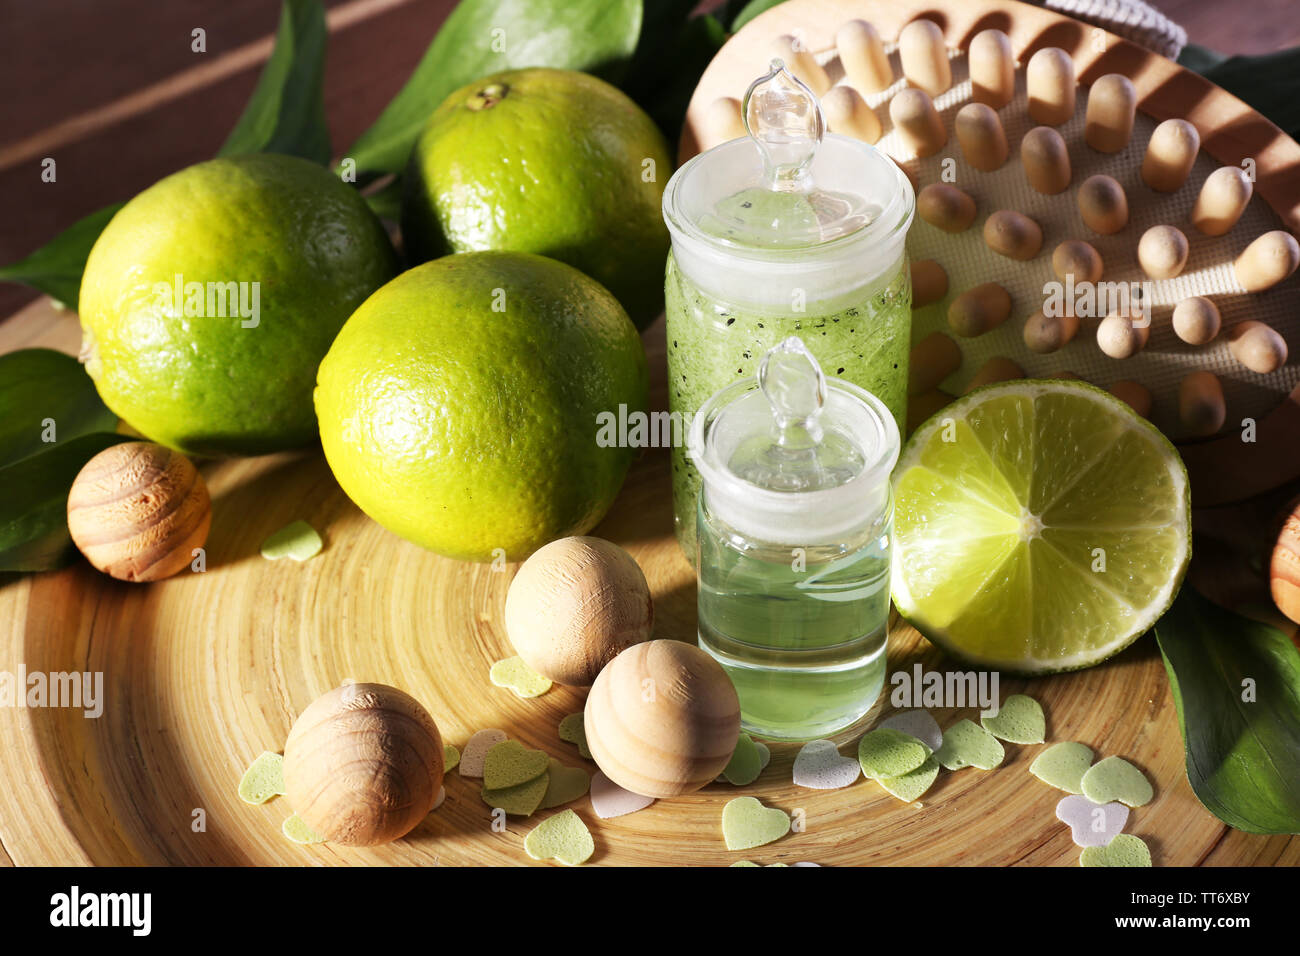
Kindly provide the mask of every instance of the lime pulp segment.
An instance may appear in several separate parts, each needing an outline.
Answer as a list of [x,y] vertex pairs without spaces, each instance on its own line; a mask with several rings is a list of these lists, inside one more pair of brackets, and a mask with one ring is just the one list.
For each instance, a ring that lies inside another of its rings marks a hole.
[[1173,599],[1191,554],[1187,476],[1177,452],[1155,428],[1107,393],[1086,384],[1063,381],[1020,381],[982,388],[943,410],[917,430],[902,454],[896,473],[896,548],[892,587],[898,610],[931,640],[970,660],[1024,674],[1089,667],[1119,651],[1151,626]]

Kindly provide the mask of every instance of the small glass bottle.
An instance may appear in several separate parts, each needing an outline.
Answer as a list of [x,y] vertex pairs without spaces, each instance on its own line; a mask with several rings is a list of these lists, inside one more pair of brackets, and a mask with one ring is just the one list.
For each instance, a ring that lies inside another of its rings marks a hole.
[[899,456],[900,434],[891,411],[879,399],[850,382],[826,377],[802,339],[791,337],[763,355],[757,375],[720,390],[703,404],[692,423],[687,448],[703,482],[696,514],[699,644],[724,666],[738,691],[744,730],[765,738],[800,740],[825,738],[852,726],[871,709],[883,686],[888,623],[892,504],[890,474]]
[[[888,155],[861,141],[826,133],[817,97],[778,61],[745,94],[745,120],[750,136],[725,143],[684,163],[667,185],[662,205],[673,243],[665,277],[669,406],[685,428],[706,399],[729,382],[753,377],[762,354],[791,335],[799,335],[828,372],[870,391],[884,402],[901,428],[905,417],[911,325],[911,286],[904,245],[916,202],[906,175]],[[699,477],[682,448],[675,448],[672,465],[676,533],[686,556],[695,559],[694,524]]]

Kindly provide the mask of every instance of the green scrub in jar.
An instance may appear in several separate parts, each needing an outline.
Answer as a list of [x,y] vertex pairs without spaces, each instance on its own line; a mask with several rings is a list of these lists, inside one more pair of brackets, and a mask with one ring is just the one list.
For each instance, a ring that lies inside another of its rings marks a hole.
[[[776,60],[770,72],[752,85],[745,99],[745,121],[751,135],[719,146],[684,163],[666,187],[663,209],[673,242],[665,277],[669,408],[687,427],[705,400],[735,380],[753,377],[764,354],[790,336],[800,336],[825,372],[863,388],[883,401],[901,429],[906,415],[907,358],[910,347],[911,293],[904,243],[916,201],[906,176],[887,155],[857,140],[826,133],[817,98]],[[694,524],[701,479],[683,447],[674,447],[672,468],[676,535],[690,561],[698,561]]]

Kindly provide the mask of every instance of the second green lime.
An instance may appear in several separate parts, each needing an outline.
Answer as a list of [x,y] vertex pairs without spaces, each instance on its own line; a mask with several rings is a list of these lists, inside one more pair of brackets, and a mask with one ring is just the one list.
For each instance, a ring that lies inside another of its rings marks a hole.
[[673,169],[664,138],[650,118],[625,94],[594,76],[572,71],[539,68],[504,72],[479,80],[450,94],[431,117],[412,152],[401,219],[406,252],[415,263],[454,251],[506,250],[537,253],[569,263],[606,286],[616,296],[640,329],[660,313],[663,302],[663,271],[670,240],[660,211],[664,186]]
[[564,263],[526,253],[482,252],[448,256],[411,269],[376,292],[349,319],[320,366],[315,401],[324,453],[344,492],[370,516],[398,535],[445,556],[466,560],[521,559],[552,539],[587,532],[605,515],[621,485],[636,449],[599,443],[597,417],[605,412],[645,412],[648,369],[638,333],[614,297],[596,282]]

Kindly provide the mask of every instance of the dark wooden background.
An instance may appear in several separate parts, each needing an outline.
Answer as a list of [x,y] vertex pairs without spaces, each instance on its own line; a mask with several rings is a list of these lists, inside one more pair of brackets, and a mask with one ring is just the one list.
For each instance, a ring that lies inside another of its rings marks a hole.
[[[111,202],[126,199],[171,172],[214,155],[238,117],[270,52],[279,12],[278,0],[0,0],[0,264],[20,259],[79,218]],[[346,148],[375,118],[413,69],[455,0],[326,0],[331,32],[325,76],[325,103],[336,154]],[[1192,41],[1229,53],[1263,53],[1300,43],[1300,0],[1156,0],[1169,15],[1186,27]],[[6,317],[36,295],[22,287],[0,283],[0,317]],[[41,162],[48,156],[57,161],[57,182],[41,182]],[[206,29],[207,53],[191,52],[191,30]]]

